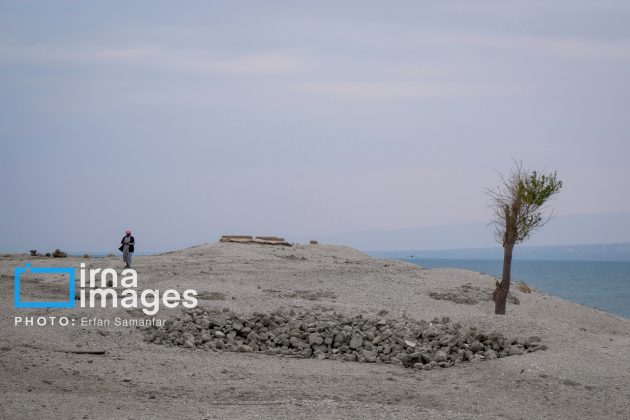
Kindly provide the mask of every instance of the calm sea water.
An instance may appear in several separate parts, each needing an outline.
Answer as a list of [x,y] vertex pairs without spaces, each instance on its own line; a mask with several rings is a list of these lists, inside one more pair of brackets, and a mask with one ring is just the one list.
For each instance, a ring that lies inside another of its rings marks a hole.
[[[532,286],[545,292],[574,302],[626,317],[630,319],[630,262],[622,261],[555,261],[513,260],[512,275],[513,280],[521,280]],[[467,269],[500,277],[502,269],[502,260],[431,259],[407,257],[398,259],[413,263],[430,268],[446,267]]]

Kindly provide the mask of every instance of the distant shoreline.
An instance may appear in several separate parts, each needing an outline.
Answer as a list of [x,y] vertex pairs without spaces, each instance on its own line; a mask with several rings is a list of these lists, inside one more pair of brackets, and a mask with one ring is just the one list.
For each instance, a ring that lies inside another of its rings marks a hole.
[[[583,261],[630,261],[630,243],[609,243],[603,244],[556,245],[552,246],[517,246],[514,251],[514,258],[521,260]],[[431,250],[406,249],[398,250],[374,250],[365,252],[372,256],[384,258],[403,258],[412,256],[416,258],[463,259],[482,259],[487,260],[502,259],[503,251],[501,247],[486,247],[482,248],[441,249]]]

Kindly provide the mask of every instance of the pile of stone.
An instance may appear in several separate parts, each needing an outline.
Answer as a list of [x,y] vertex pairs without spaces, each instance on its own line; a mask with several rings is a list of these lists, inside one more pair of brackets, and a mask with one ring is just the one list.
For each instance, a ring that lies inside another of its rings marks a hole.
[[418,369],[447,368],[463,362],[476,362],[547,349],[539,337],[534,336],[524,339],[509,339],[496,332],[490,333],[479,331],[474,327],[465,329],[458,323],[454,323],[447,317],[430,321],[417,321],[406,318],[398,319],[373,319],[360,316],[349,317],[334,313],[301,311],[300,313],[279,311],[268,314],[254,314],[248,317],[242,317],[226,309],[218,311],[198,307],[187,311],[175,319],[166,321],[163,326],[147,328],[144,339],[150,343],[182,346],[188,348],[242,352],[256,352],[297,357],[394,364]]

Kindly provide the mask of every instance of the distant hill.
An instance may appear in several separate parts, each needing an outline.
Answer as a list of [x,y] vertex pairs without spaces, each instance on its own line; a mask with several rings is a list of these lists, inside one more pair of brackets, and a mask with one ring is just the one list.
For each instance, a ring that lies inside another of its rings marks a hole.
[[[514,253],[514,258],[526,260],[578,260],[601,261],[630,261],[630,242],[626,243],[604,244],[565,245],[557,246],[516,246]],[[414,257],[431,259],[436,258],[461,259],[501,259],[504,251],[499,247],[490,247],[488,248],[478,248],[443,250],[423,250],[375,251],[369,252],[370,255],[393,258],[406,257]]]

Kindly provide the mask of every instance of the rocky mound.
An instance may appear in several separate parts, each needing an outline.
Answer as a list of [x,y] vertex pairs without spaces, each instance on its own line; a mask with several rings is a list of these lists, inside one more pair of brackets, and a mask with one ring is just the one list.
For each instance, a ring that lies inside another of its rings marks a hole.
[[447,368],[463,362],[473,362],[510,356],[545,349],[539,337],[534,336],[527,339],[510,339],[497,332],[482,332],[473,327],[464,330],[459,323],[452,323],[448,317],[426,321],[418,321],[410,319],[373,319],[360,316],[348,317],[335,313],[302,311],[285,313],[278,311],[267,314],[253,314],[246,318],[226,310],[220,311],[201,308],[184,311],[182,316],[165,322],[162,327],[151,327],[146,330],[145,340],[154,343],[212,350],[243,352],[261,352],[273,355],[285,355],[297,357],[397,364],[426,370],[438,367]]

